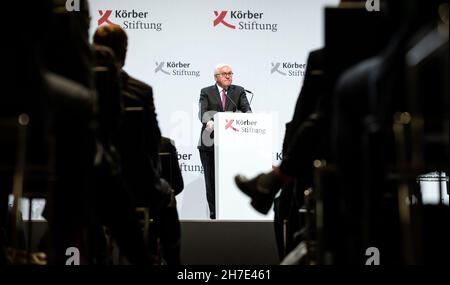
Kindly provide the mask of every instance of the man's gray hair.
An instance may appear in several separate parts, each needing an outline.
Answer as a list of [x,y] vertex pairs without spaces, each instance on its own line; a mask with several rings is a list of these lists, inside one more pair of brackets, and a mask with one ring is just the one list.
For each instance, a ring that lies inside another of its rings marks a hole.
[[226,67],[226,66],[231,68],[232,67],[228,64],[222,63],[218,64],[215,66],[214,72],[214,75],[216,75],[218,70],[224,67]]

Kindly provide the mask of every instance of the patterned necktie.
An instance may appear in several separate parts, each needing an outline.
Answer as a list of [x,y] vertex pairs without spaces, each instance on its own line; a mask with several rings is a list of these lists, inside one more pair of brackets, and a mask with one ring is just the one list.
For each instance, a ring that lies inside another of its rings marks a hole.
[[225,89],[222,89],[222,106],[224,111],[225,111],[226,97],[226,93]]

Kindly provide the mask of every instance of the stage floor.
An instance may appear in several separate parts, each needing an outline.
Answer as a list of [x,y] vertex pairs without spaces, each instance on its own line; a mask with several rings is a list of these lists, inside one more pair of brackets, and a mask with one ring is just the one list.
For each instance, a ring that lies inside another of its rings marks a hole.
[[186,265],[274,265],[279,264],[278,256],[276,246],[273,222],[263,221],[207,221],[185,220],[181,222],[182,235],[181,248],[181,262]]

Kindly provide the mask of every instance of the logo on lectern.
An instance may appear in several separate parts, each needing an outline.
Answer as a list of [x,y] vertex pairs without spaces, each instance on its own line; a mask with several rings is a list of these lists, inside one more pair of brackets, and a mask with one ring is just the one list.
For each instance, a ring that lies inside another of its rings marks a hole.
[[233,119],[229,119],[231,120],[226,120],[225,130],[229,129],[230,128],[235,131],[238,132],[240,131],[232,125],[235,120]]

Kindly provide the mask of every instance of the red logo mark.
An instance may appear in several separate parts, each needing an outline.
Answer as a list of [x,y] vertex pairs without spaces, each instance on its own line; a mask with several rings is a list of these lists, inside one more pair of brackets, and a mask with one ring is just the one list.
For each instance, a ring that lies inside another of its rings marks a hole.
[[111,17],[112,10],[106,10],[103,12],[102,10],[98,10],[98,12],[101,17],[98,21],[98,26],[103,25],[101,24],[106,23],[112,25],[114,24],[109,20],[110,15]]
[[225,17],[227,13],[227,11],[221,11],[219,15],[218,11],[214,11],[215,16],[217,17],[214,21],[214,26],[216,26],[221,23],[228,27],[232,29],[233,29],[237,28],[235,26],[228,23],[224,20]]
[[239,132],[239,130],[233,127],[232,124],[234,121],[234,119],[230,119],[232,120],[226,120],[225,130],[229,128],[230,128],[235,131],[238,132]]

